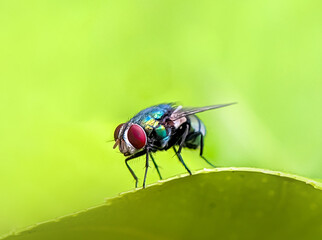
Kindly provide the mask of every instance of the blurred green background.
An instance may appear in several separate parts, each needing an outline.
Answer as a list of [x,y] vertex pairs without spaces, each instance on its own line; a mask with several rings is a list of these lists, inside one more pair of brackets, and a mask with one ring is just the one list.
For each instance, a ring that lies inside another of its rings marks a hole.
[[[116,126],[130,118],[139,111],[154,104],[176,101],[185,106],[203,106],[237,101],[238,105],[199,114],[207,127],[205,156],[219,166],[241,166],[265,168],[293,173],[312,178],[322,179],[322,66],[322,17],[321,12],[322,2],[318,0],[222,1],[152,1],[145,0],[109,1],[98,0],[86,1],[12,1],[0,0],[0,26],[1,30],[0,47],[0,137],[0,234],[102,203],[104,199],[133,188],[134,182],[124,163],[124,158],[117,150],[113,150],[113,133]],[[186,172],[170,151],[157,153],[155,157],[165,178]],[[184,150],[183,156],[188,166],[195,170],[208,167],[195,151]],[[143,176],[144,161],[141,157],[131,163],[141,180]],[[148,182],[153,183],[158,179],[154,168],[148,172]]]

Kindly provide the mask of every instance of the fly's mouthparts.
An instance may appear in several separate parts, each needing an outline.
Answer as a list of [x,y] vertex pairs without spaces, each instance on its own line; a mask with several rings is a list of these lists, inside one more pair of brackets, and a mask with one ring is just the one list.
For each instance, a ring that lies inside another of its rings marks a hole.
[[114,150],[119,144],[120,140],[118,139],[117,139],[113,147]]

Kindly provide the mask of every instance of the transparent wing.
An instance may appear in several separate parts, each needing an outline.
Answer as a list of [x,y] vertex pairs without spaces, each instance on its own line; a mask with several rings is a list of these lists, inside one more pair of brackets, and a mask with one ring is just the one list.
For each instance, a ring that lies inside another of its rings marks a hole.
[[172,120],[176,120],[181,118],[187,116],[202,112],[210,110],[224,107],[229,106],[237,103],[235,102],[233,103],[223,104],[207,106],[203,107],[195,108],[182,108],[177,110],[179,111],[175,111],[175,113],[173,116]]

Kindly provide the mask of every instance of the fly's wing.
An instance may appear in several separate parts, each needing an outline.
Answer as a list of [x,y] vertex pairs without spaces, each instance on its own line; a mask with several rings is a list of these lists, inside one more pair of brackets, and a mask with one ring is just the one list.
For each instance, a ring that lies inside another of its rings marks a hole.
[[180,106],[175,110],[170,118],[172,121],[176,121],[177,120],[185,117],[191,115],[202,112],[214,109],[225,107],[237,103],[230,103],[226,104],[223,104],[207,106],[203,107],[195,108],[181,108]]

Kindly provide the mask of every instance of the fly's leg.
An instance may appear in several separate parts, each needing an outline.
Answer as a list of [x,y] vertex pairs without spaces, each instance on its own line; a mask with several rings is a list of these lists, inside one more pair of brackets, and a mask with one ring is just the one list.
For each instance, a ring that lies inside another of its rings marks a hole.
[[128,169],[135,180],[135,188],[137,188],[138,183],[138,179],[136,175],[129,165],[128,162],[128,161],[143,155],[145,154],[145,151],[140,151],[142,152],[139,152],[125,159],[125,163]]
[[137,188],[138,183],[138,179],[136,175],[129,165],[128,162],[130,160],[134,158],[129,158],[125,160],[126,165],[128,169],[132,175],[135,180],[135,188]]
[[162,178],[161,174],[159,170],[159,168],[154,159],[152,153],[150,153],[150,156],[155,167],[159,176],[160,180],[162,180]]
[[200,132],[199,131],[200,137],[200,157],[204,159],[208,164],[215,168],[217,168],[203,156],[204,141],[204,137],[202,133]]
[[149,166],[149,151],[147,150],[146,154],[146,158],[145,173],[143,183],[143,188],[145,188],[146,179],[147,175],[147,173]]
[[179,145],[178,154],[180,154],[184,143],[189,132],[190,127],[189,124],[184,125],[186,126],[184,133],[183,133],[181,141]]
[[176,154],[179,159],[179,160],[183,165],[190,175],[192,175],[191,171],[189,169],[184,162],[180,153],[178,152],[177,151],[175,147],[173,145],[173,148]]

